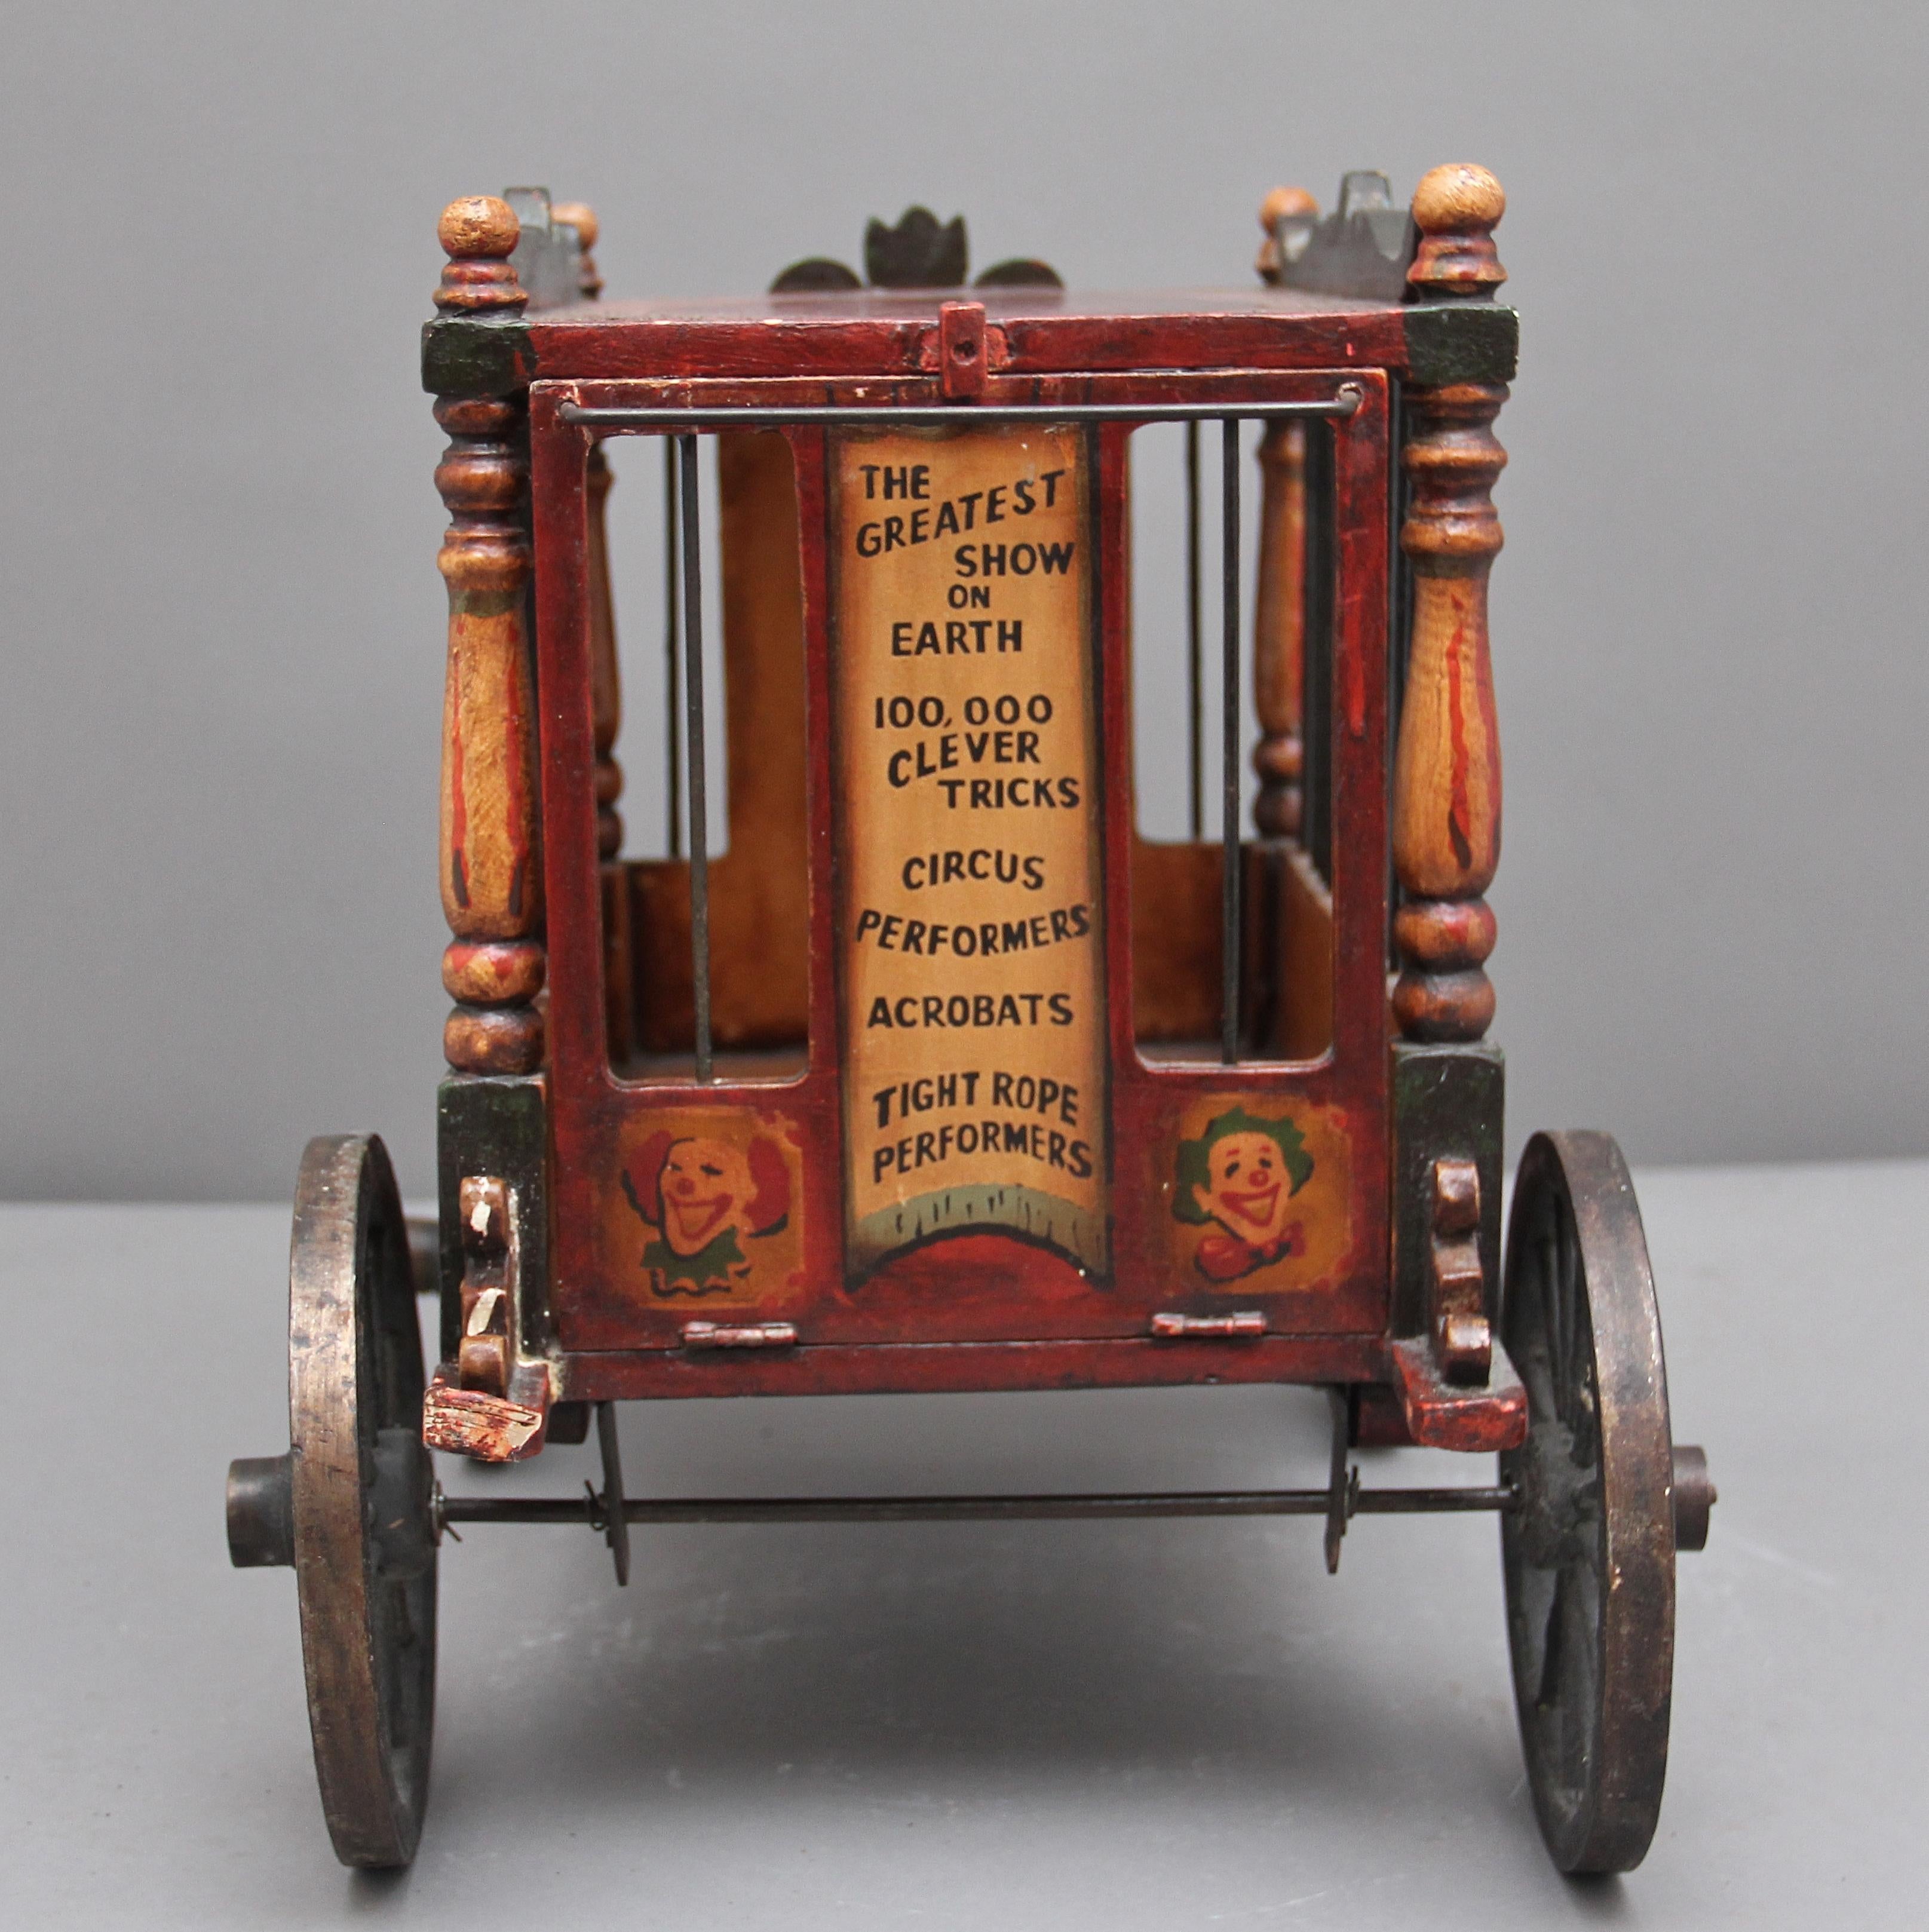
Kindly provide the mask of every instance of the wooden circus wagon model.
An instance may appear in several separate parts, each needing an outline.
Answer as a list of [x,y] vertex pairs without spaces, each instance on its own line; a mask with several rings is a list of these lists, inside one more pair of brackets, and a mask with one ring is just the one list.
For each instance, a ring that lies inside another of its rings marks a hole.
[[[448,628],[440,842],[449,1074],[440,1094],[440,1223],[407,1223],[376,1137],[317,1138],[303,1159],[292,1238],[290,1450],[233,1466],[227,1508],[233,1561],[295,1568],[315,1756],[334,1847],[352,1865],[404,1864],[416,1849],[429,1769],[438,1544],[450,1523],[582,1521],[608,1540],[621,1582],[637,1523],[1297,1514],[1322,1517],[1329,1569],[1356,1514],[1490,1510],[1500,1516],[1514,1684],[1532,1791],[1550,1851],[1567,1871],[1631,1868],[1654,1831],[1667,1748],[1676,1549],[1702,1546],[1713,1496],[1700,1452],[1672,1444],[1660,1336],[1641,1223],[1621,1154],[1601,1133],[1536,1135],[1520,1163],[1502,1264],[1502,1058],[1487,1040],[1501,785],[1486,619],[1502,406],[1517,340],[1492,236],[1504,197],[1483,170],[1436,168],[1400,209],[1378,175],[1350,175],[1329,218],[1298,190],[1267,198],[1261,284],[1243,293],[1079,298],[1040,262],[1008,261],[968,283],[964,229],[917,210],[867,236],[867,276],[814,259],[740,304],[602,304],[590,212],[530,190],[452,204],[424,368],[443,430]],[[1331,1479],[1324,1489],[1208,1493],[642,1500],[624,1492],[614,1405],[640,1398],[1255,1383],[1314,1384],[1330,1394]],[[624,857],[605,442],[640,436],[662,448],[666,512],[668,856]],[[1188,617],[1135,638],[1130,597],[1132,438],[1160,424],[1185,461]],[[443,1496],[427,1450],[506,1462],[595,1425],[604,1480],[584,1500]],[[1190,778],[1191,836],[1149,839],[1134,812],[1133,649],[1187,692],[1138,728]],[[1348,1451],[1360,1443],[1498,1453],[1495,1482],[1363,1490]],[[704,548],[718,547],[728,848],[710,854]],[[1242,617],[1242,428],[1258,454],[1250,626]],[[440,1296],[440,1362],[424,1377],[416,1288]],[[1258,719],[1249,828],[1242,708]],[[701,528],[713,444],[717,529]]]

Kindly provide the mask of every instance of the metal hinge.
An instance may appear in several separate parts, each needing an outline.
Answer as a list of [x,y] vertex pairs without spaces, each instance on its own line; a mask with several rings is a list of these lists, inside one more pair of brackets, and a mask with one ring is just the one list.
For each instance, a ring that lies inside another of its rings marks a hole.
[[1255,1339],[1262,1337],[1266,1331],[1265,1316],[1260,1311],[1241,1311],[1223,1316],[1201,1316],[1163,1312],[1153,1315],[1150,1330],[1154,1337],[1166,1339],[1188,1338]]
[[681,1333],[683,1346],[692,1348],[776,1348],[796,1346],[799,1338],[795,1324],[784,1322],[770,1322],[746,1325],[727,1325],[696,1320],[686,1324]]

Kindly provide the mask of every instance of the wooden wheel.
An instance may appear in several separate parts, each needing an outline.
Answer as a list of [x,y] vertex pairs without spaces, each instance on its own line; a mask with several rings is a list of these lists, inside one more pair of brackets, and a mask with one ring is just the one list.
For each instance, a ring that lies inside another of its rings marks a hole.
[[315,1138],[304,1154],[296,1196],[290,1257],[291,1526],[310,1726],[323,1808],[338,1857],[352,1867],[406,1865],[415,1854],[425,1806],[433,1718],[436,1574],[430,1462],[420,1438],[424,1372],[406,1232],[392,1166],[381,1140],[371,1136]]
[[1502,1478],[1518,1486],[1520,1504],[1502,1520],[1507,1610],[1515,1692],[1529,1782],[1542,1832],[1556,1866],[1570,1874],[1628,1870],[1640,1863],[1655,1829],[1666,1770],[1672,1669],[1676,1546],[1670,1423],[1660,1332],[1646,1244],[1631,1183],[1618,1146],[1604,1133],[1537,1135],[1522,1157],[1510,1216],[1501,1318],[1502,1340],[1528,1390],[1530,1425],[1525,1444],[1502,1457]]

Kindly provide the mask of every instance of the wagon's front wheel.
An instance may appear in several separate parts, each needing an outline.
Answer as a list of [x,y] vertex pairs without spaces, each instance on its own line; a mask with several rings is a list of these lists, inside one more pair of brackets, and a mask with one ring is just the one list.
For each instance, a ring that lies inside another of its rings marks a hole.
[[295,1567],[311,1736],[323,1809],[337,1856],[352,1867],[384,1868],[408,1864],[417,1847],[426,1801],[433,1716],[436,1579],[431,1469],[420,1435],[424,1378],[406,1224],[387,1151],[374,1136],[316,1138],[306,1149],[298,1183],[290,1256],[290,1450],[286,1457],[236,1463],[230,1473],[228,1505],[230,1549],[238,1564],[291,1563]]
[[1628,1870],[1641,1862],[1656,1827],[1666,1764],[1673,1652],[1676,1534],[1673,1454],[1660,1325],[1644,1234],[1630,1178],[1616,1144],[1604,1133],[1537,1135],[1522,1157],[1510,1220],[1501,1318],[1503,1341],[1528,1391],[1527,1441],[1502,1458],[1502,1478],[1517,1488],[1518,1505],[1503,1518],[1503,1553],[1513,1676],[1529,1782],[1540,1828],[1556,1864],[1571,1874]]

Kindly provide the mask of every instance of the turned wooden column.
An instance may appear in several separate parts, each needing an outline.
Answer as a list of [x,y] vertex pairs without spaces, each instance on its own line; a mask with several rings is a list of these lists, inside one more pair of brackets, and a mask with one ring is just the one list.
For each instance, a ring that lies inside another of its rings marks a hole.
[[[533,1071],[543,1058],[543,1020],[533,1003],[544,977],[534,754],[536,720],[524,611],[530,554],[523,513],[528,473],[520,400],[442,396],[434,414],[452,440],[436,472],[436,486],[452,518],[438,559],[449,598],[440,813],[441,896],[453,940],[443,956],[443,984],[457,1004],[445,1024],[445,1057],[458,1071],[500,1075]],[[519,315],[527,298],[508,260],[520,232],[514,212],[494,197],[472,197],[450,204],[439,223],[438,236],[449,260],[434,299],[443,313],[479,316]]]
[[[1394,926],[1402,968],[1392,1001],[1403,1035],[1416,1041],[1472,1041],[1482,1037],[1492,1019],[1495,994],[1484,968],[1496,942],[1496,921],[1483,896],[1493,878],[1500,848],[1502,780],[1488,637],[1488,576],[1503,536],[1490,493],[1507,458],[1490,428],[1509,393],[1504,384],[1466,382],[1406,391],[1408,435],[1402,459],[1412,494],[1400,544],[1412,564],[1413,590],[1406,683],[1396,760],[1393,855],[1405,898]],[[1416,188],[1412,211],[1421,238],[1408,280],[1416,301],[1487,301],[1504,278],[1490,234],[1505,208],[1500,184],[1483,169],[1459,164],[1431,170]]]
[[[1298,836],[1302,823],[1306,429],[1300,422],[1280,421],[1268,426],[1257,453],[1262,479],[1256,596],[1253,669],[1255,707],[1261,735],[1252,757],[1261,785],[1254,806],[1258,832],[1268,837]],[[1318,214],[1316,199],[1302,188],[1274,188],[1260,206],[1259,220],[1266,237],[1256,266],[1263,279],[1276,283],[1283,266],[1279,254],[1280,224],[1290,217],[1309,222]]]

